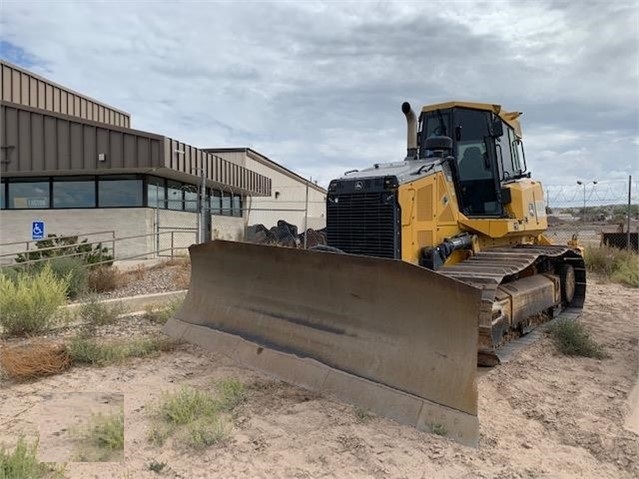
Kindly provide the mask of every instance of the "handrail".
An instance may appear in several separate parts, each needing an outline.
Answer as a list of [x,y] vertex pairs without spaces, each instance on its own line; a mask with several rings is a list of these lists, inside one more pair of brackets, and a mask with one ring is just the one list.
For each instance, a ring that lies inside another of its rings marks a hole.
[[[100,241],[86,242],[81,244],[90,245],[108,243],[113,243],[111,252],[115,252],[115,243],[130,240],[150,237],[159,238],[162,236],[170,235],[171,239],[171,247],[162,249],[156,248],[139,254],[116,258],[108,259],[94,263],[88,264],[85,266],[92,266],[127,259],[131,259],[152,254],[157,255],[162,252],[171,251],[171,257],[175,250],[186,249],[187,247],[174,246],[174,237],[175,233],[195,233],[193,228],[174,228],[171,230],[129,236]],[[37,252],[49,251],[75,247],[76,245],[64,245],[31,250],[0,254],[0,258],[14,257],[20,254],[28,255]],[[46,257],[44,258],[30,259],[25,261],[1,265],[4,267],[9,267],[22,266],[51,260],[53,257]],[[76,252],[55,256],[54,258],[59,258],[83,256],[86,252]],[[98,255],[103,254],[98,251]],[[105,255],[110,253],[104,253]]]
[[12,242],[4,243],[0,243],[0,247],[15,245],[20,244],[27,244],[26,250],[29,250],[28,244],[46,240],[64,239],[73,238],[77,238],[90,236],[94,236],[100,234],[106,234],[110,233],[112,236],[112,238],[115,238],[115,230],[106,230],[102,231],[87,233],[83,233],[75,235],[61,236],[43,238],[42,240],[32,240]]

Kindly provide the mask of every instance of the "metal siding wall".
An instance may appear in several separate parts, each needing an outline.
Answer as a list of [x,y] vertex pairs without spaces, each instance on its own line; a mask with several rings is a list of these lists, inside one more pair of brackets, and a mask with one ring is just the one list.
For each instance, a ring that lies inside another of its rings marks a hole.
[[[190,175],[194,184],[198,182],[199,171],[206,166],[208,178],[220,184],[244,190],[249,194],[266,194],[271,180],[255,172],[189,145],[171,139],[149,135],[112,130],[106,125],[87,124],[69,117],[3,104],[0,122],[3,126],[4,138],[3,146],[14,146],[4,150],[3,157],[11,160],[1,166],[4,173],[36,173],[62,171],[82,174],[88,171],[118,169],[152,168],[156,166],[169,168]],[[106,162],[98,162],[99,153],[106,154]],[[176,149],[184,154],[175,154]],[[68,96],[67,103],[72,100]]]
[[30,114],[31,132],[28,129],[23,132],[21,128],[21,136],[26,136],[26,142],[31,142],[31,169],[34,171],[40,171],[44,170],[44,127],[43,116],[39,114]]
[[57,124],[57,150],[58,168],[62,170],[67,170],[71,168],[70,145],[70,127],[68,121],[59,121]]
[[68,96],[66,92],[62,91],[60,95],[60,112],[63,114],[68,114],[67,111],[67,96]]
[[41,79],[28,71],[1,61],[0,80],[2,84],[0,98],[4,101],[66,114],[117,126],[129,127],[129,116],[106,105],[84,97],[65,88],[52,83],[45,79]]
[[124,157],[123,148],[124,150],[123,134],[119,132],[112,132],[109,136],[110,144],[109,153],[110,157],[110,161],[111,167],[116,168],[124,168]]
[[44,141],[43,146],[44,170],[54,170],[58,168],[57,127],[57,120],[52,117],[44,117]]
[[50,111],[52,111],[53,107],[53,88],[50,84],[45,84],[45,108]]
[[25,74],[21,74],[21,79],[20,77],[21,85],[21,99],[20,103],[25,105],[29,105],[29,96],[30,92],[29,81],[29,77]]
[[[96,135],[96,154],[93,159],[96,164],[98,168],[106,164],[107,165],[112,166],[110,153],[109,148],[109,131],[104,128],[97,128]],[[102,153],[106,155],[106,163],[99,162],[96,155]]]
[[11,90],[12,98],[19,101],[20,99],[20,72],[13,70],[11,76]]
[[72,122],[70,125],[71,169],[76,170],[81,170],[83,166],[83,147],[82,149],[83,141],[83,130],[82,125],[78,123]]
[[124,135],[124,150],[123,161],[124,165],[135,164],[135,138],[130,135]]
[[4,65],[2,67],[2,74],[1,78],[2,82],[2,100],[7,101],[11,101],[11,69]]
[[38,87],[37,82],[33,81],[30,81],[29,84],[30,91],[29,98],[30,96],[29,106],[36,108],[38,107]]
[[[150,140],[147,138],[137,138],[137,164],[134,166],[150,166]],[[135,165],[125,165],[129,168]]]
[[84,125],[83,130],[83,169],[87,170],[92,168],[94,164],[94,159],[96,155],[96,128],[92,126],[88,126]]
[[37,101],[38,108],[44,109],[46,108],[45,93],[45,83],[41,81],[37,80],[38,90],[38,103]]
[[[18,135],[19,135],[18,128],[18,111],[14,109],[10,109],[2,107],[5,132],[6,135],[4,139],[6,145],[18,145],[19,140]],[[3,159],[13,158],[17,158],[17,153],[14,148],[3,150]],[[17,160],[7,163],[7,170],[11,171],[15,168],[14,164]]]

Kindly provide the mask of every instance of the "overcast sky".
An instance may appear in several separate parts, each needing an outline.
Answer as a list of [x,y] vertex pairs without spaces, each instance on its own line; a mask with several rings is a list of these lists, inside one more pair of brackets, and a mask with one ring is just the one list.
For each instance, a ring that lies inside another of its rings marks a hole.
[[503,104],[505,109],[525,112],[522,120],[529,169],[547,185],[574,185],[577,179],[622,185],[629,173],[639,177],[639,9],[637,1],[477,2],[243,2],[14,2],[2,0],[0,20],[1,56],[48,78],[131,113],[133,128],[164,134],[199,147],[249,146],[323,185],[346,170],[404,158],[405,124],[399,105],[407,99],[415,106],[457,99]]

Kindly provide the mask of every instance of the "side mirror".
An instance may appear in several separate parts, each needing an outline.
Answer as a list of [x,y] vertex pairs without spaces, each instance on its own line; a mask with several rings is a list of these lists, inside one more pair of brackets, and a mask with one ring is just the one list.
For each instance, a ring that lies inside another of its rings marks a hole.
[[491,122],[490,127],[490,135],[494,138],[501,137],[503,134],[503,125],[501,119],[496,119]]

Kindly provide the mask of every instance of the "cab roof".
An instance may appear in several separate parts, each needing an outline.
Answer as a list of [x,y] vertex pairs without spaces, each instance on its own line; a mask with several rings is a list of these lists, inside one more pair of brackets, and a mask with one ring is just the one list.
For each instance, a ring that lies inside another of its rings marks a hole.
[[422,107],[422,112],[427,112],[458,107],[465,108],[488,111],[492,112],[499,116],[506,123],[513,128],[518,138],[522,138],[521,126],[518,118],[523,112],[508,112],[503,109],[501,105],[494,104],[460,101],[451,101],[447,102],[428,105]]

